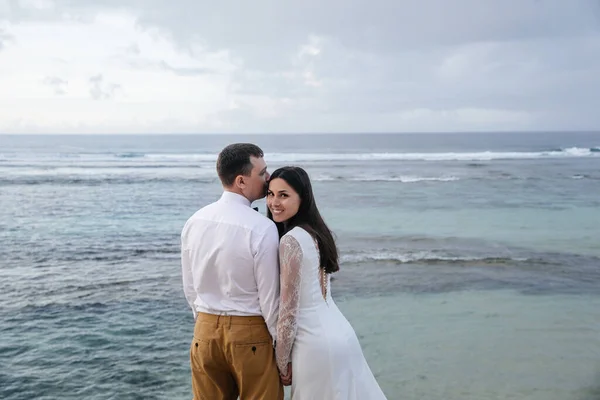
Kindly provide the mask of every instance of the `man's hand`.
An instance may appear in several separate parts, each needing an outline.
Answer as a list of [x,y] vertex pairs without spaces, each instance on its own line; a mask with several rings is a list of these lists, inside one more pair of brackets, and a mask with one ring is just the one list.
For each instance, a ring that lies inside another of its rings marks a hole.
[[284,386],[290,386],[292,382],[292,363],[290,362],[287,367],[287,374],[285,375],[280,374],[280,378]]

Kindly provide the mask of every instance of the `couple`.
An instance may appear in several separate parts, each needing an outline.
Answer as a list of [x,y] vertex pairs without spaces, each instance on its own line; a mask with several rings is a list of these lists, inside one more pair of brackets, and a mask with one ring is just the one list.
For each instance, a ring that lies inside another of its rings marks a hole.
[[[218,156],[217,169],[224,191],[219,200],[200,209],[186,222],[181,235],[181,247],[183,285],[185,296],[192,309],[196,321],[190,354],[194,400],[267,400],[283,400],[283,386],[291,385],[292,400],[348,400],[386,399],[364,358],[356,333],[331,298],[329,275],[339,269],[337,249],[332,235],[317,209],[308,175],[299,167],[283,167],[269,175],[262,150],[254,144],[237,143],[227,146]],[[251,203],[265,196],[267,192],[267,218],[251,208]]]

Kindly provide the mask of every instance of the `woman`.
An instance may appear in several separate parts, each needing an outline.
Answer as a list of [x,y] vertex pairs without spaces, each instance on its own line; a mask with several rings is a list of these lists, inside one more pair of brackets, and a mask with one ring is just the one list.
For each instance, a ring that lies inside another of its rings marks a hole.
[[337,248],[332,234],[320,215],[315,202],[309,177],[303,169],[298,167],[286,167],[275,170],[270,178],[267,196],[268,215],[277,225],[281,237],[280,246],[281,291],[279,316],[277,332],[276,358],[284,384],[292,383],[292,400],[319,399],[337,400],[358,399],[380,400],[385,398],[366,361],[354,330],[333,301],[330,291],[330,274],[339,270]]

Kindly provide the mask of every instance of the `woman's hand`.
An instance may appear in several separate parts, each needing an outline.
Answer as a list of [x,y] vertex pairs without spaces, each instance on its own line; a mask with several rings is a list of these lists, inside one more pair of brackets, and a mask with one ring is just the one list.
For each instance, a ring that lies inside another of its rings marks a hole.
[[287,374],[285,375],[280,374],[280,378],[284,386],[290,386],[292,382],[292,364],[293,363],[289,362],[287,368]]

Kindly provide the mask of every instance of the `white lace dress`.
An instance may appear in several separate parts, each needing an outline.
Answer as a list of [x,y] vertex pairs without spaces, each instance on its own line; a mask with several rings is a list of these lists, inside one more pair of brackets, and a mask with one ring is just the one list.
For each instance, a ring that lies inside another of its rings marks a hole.
[[371,371],[365,359],[355,331],[336,305],[331,296],[329,275],[323,273],[319,266],[319,255],[315,242],[310,234],[302,228],[296,227],[281,238],[280,248],[281,292],[276,351],[277,363],[283,374],[287,371],[288,362],[292,361],[292,383],[291,392],[293,400],[313,400],[317,399],[338,400],[373,400],[386,399]]

